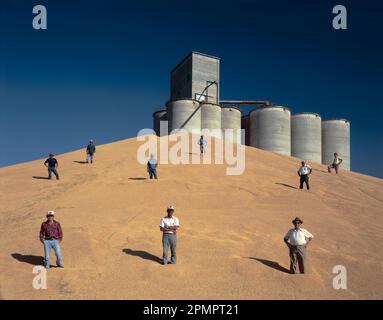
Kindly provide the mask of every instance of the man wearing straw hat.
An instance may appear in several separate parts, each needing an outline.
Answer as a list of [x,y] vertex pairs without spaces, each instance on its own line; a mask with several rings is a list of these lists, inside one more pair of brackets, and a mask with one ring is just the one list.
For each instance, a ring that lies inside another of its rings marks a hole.
[[48,211],[46,214],[47,220],[42,223],[40,231],[40,241],[43,243],[45,256],[44,263],[45,268],[48,269],[50,268],[50,254],[52,247],[54,251],[57,259],[57,266],[63,268],[63,263],[59,244],[63,238],[63,234],[61,226],[59,222],[53,219],[55,214],[54,211]]
[[293,275],[297,273],[297,268],[299,265],[299,270],[302,274],[307,272],[307,266],[306,259],[307,261],[306,249],[307,245],[311,240],[314,236],[309,232],[305,229],[301,228],[303,222],[298,216],[292,221],[294,228],[290,229],[284,237],[284,241],[289,248],[290,260],[290,271]]

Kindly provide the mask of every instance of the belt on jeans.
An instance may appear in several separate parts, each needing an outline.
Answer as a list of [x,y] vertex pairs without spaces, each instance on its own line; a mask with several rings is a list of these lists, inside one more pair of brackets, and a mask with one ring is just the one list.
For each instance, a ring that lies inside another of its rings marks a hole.
[[43,239],[46,240],[59,240],[56,238],[45,238],[47,239]]

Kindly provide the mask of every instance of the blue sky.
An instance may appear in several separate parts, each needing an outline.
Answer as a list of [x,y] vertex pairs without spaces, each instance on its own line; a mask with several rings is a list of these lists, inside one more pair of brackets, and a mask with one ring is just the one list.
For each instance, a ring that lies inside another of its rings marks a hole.
[[[267,99],[290,108],[294,112],[317,112],[324,118],[348,118],[351,122],[351,168],[355,171],[383,178],[383,115],[382,100],[383,50],[382,37],[383,5],[378,1],[240,1],[116,1],[56,1],[4,0],[0,5],[0,167],[45,157],[48,152],[61,153],[84,147],[90,137],[100,144],[135,136],[141,128],[152,128],[152,113],[162,107],[169,98],[169,71],[192,50],[221,57],[221,99]],[[48,11],[48,29],[37,31],[32,28],[32,7],[38,4],[44,4]],[[332,27],[332,7],[337,4],[345,4],[348,14],[348,29],[335,31]]]

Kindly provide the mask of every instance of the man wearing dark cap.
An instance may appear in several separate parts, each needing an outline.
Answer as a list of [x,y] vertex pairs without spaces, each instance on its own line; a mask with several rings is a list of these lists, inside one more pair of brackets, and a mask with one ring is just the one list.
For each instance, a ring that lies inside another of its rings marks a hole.
[[47,220],[42,223],[39,236],[42,243],[43,243],[45,256],[44,263],[45,268],[48,269],[50,268],[50,254],[52,247],[54,251],[57,259],[57,265],[63,269],[63,263],[59,244],[63,238],[63,234],[61,226],[59,222],[53,219],[55,214],[54,211],[48,211],[46,214]]
[[339,157],[338,153],[334,153],[334,159],[332,164],[328,166],[328,172],[331,173],[331,169],[335,169],[336,174],[338,174],[339,168],[339,167],[343,161],[343,159]]
[[293,275],[297,273],[297,266],[299,266],[299,270],[302,274],[307,272],[306,255],[306,249],[307,245],[311,240],[314,236],[309,232],[305,229],[301,228],[303,222],[298,216],[292,221],[294,228],[290,229],[284,237],[284,241],[289,248],[290,260],[290,271]]
[[174,264],[176,263],[176,249],[177,239],[176,234],[179,227],[179,219],[174,216],[173,215],[175,209],[172,205],[167,207],[167,216],[161,218],[160,225],[160,229],[163,233],[162,241],[163,245],[163,265],[167,265],[167,260],[169,247],[171,251],[171,263]]
[[55,175],[57,180],[61,179],[60,178],[57,170],[58,166],[58,161],[55,159],[53,154],[51,153],[50,152],[49,157],[44,163],[44,164],[48,169],[48,179],[51,179],[52,173],[52,171]]
[[91,139],[88,144],[86,150],[87,158],[86,162],[89,163],[89,161],[92,165],[93,161],[93,158],[96,151],[96,148],[94,144],[94,141]]

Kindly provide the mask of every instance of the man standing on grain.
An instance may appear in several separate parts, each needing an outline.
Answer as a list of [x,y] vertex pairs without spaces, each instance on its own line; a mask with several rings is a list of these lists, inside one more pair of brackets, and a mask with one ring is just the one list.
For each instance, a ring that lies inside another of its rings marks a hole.
[[309,176],[312,172],[312,168],[308,165],[307,165],[305,161],[301,161],[301,166],[297,172],[300,177],[300,189],[303,189],[303,185],[305,182],[307,190],[311,189],[310,188],[309,181]]
[[305,229],[301,228],[303,222],[298,216],[292,221],[294,228],[290,229],[285,236],[284,241],[289,248],[290,260],[290,271],[293,275],[297,273],[297,268],[299,265],[299,270],[302,274],[307,272],[307,267],[306,258],[307,260],[306,249],[308,244],[314,236],[309,232]]
[[48,169],[48,179],[51,179],[52,175],[52,171],[56,177],[57,181],[58,180],[60,179],[58,171],[58,162],[57,160],[51,152],[49,155],[49,158],[45,160],[44,164]]
[[55,214],[54,211],[48,211],[46,214],[47,220],[42,223],[39,236],[41,242],[44,246],[45,259],[44,260],[44,265],[46,269],[50,269],[50,254],[52,247],[54,251],[57,259],[57,266],[63,268],[63,264],[60,247],[59,243],[60,244],[63,238],[63,234],[61,226],[59,222],[53,219]]
[[334,159],[332,164],[328,166],[328,172],[331,173],[331,169],[335,169],[336,174],[338,174],[339,168],[339,167],[343,161],[343,159],[339,157],[338,153],[334,153]]
[[162,241],[163,245],[163,265],[167,265],[168,252],[170,247],[171,253],[171,263],[174,264],[176,263],[176,249],[177,239],[176,234],[179,227],[179,219],[174,216],[173,215],[175,209],[172,205],[167,207],[167,216],[161,218],[160,225],[160,229],[163,233]]
[[89,161],[92,165],[93,161],[94,155],[96,151],[96,148],[94,144],[94,141],[91,139],[88,144],[86,150],[87,158],[86,162],[89,163]]

